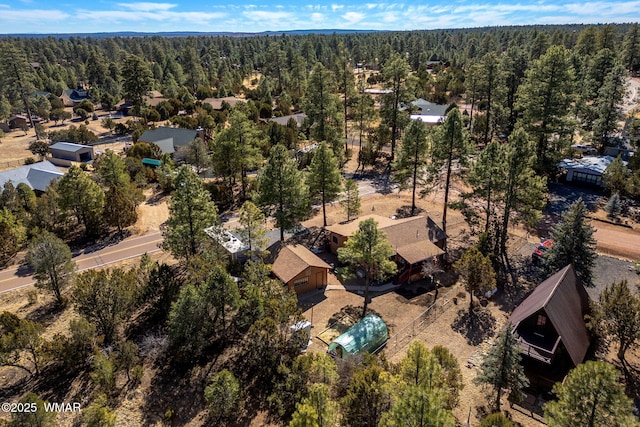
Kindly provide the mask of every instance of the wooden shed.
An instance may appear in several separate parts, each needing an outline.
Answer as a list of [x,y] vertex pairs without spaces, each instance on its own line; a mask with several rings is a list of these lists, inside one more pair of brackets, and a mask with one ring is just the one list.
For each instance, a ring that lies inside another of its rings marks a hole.
[[301,245],[288,245],[281,248],[273,264],[272,273],[283,282],[292,290],[299,294],[326,286],[328,279],[328,272],[331,267],[325,262],[305,247]]

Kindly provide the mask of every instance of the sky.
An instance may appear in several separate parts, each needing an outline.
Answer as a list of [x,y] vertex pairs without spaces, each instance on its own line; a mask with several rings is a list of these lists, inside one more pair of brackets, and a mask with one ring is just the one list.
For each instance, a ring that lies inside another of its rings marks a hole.
[[419,0],[377,3],[373,0],[339,1],[273,0],[263,2],[236,0],[185,0],[166,2],[125,2],[101,0],[0,0],[0,34],[32,33],[85,33],[130,31],[143,32],[195,31],[200,32],[254,32],[308,29],[395,30],[411,30],[537,24],[582,24],[640,22],[640,1],[608,0],[582,2],[559,0],[482,1],[474,0]]

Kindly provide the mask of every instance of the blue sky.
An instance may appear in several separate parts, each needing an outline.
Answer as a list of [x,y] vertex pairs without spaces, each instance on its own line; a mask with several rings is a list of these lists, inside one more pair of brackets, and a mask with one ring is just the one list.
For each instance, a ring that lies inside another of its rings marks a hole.
[[144,32],[193,31],[211,32],[220,31],[245,32],[275,31],[301,29],[355,29],[400,30],[429,29],[531,24],[600,23],[640,22],[640,1],[619,1],[609,0],[582,2],[559,0],[482,1],[450,0],[382,2],[371,0],[342,2],[338,1],[274,0],[268,2],[199,0],[162,2],[135,2],[71,0],[0,0],[0,33],[61,33],[133,31]]

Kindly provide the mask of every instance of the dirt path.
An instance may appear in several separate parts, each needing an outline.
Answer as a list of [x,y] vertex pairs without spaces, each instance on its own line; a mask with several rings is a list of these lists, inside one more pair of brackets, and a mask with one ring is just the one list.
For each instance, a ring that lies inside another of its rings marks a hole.
[[632,261],[640,259],[640,231],[599,221],[592,221],[591,224],[595,230],[594,237],[597,241],[597,252],[607,255],[624,258]]

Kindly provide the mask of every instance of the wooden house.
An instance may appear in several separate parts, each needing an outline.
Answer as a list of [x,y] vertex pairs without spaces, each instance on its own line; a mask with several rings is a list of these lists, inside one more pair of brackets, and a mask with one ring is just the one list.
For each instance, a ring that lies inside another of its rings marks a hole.
[[529,372],[537,379],[544,379],[549,384],[562,379],[568,370],[583,362],[591,342],[591,338],[584,319],[589,312],[589,296],[577,277],[572,266],[568,265],[538,285],[535,289],[513,312],[510,319],[514,332],[518,334],[523,361]]

